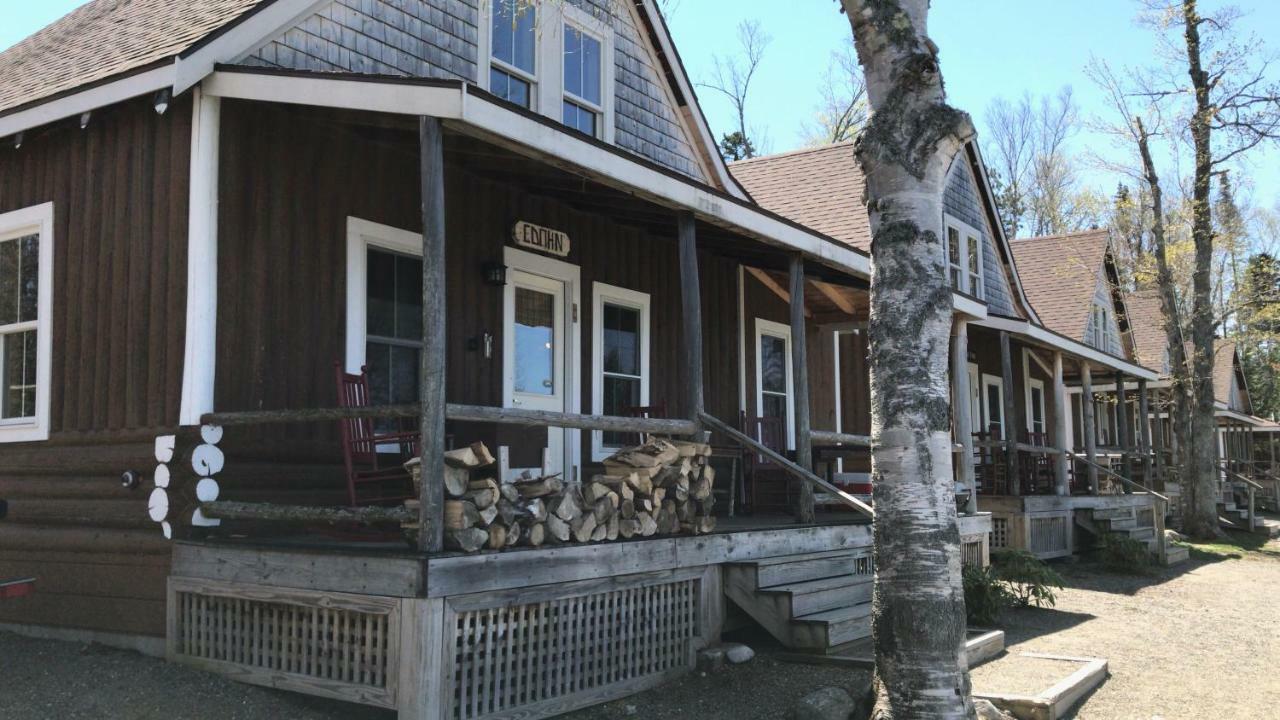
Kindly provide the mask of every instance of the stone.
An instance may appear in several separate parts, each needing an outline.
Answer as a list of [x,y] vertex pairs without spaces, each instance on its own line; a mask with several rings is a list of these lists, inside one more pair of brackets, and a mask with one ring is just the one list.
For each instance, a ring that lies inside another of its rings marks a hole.
[[726,651],[723,647],[717,646],[713,646],[702,649],[698,652],[697,663],[697,669],[704,673],[712,673],[723,669],[726,663]]
[[974,704],[976,713],[976,717],[980,720],[1016,720],[1015,716],[1004,711],[998,708],[988,700],[984,699],[975,699]]
[[755,654],[753,650],[746,645],[738,643],[731,643],[723,646],[726,658],[730,664],[740,664],[745,663],[753,659]]
[[1185,540],[1185,537],[1180,533],[1172,529],[1166,529],[1164,532],[1166,542],[1180,542]]
[[848,692],[842,688],[836,687],[825,687],[811,692],[800,699],[792,710],[791,720],[849,720],[855,709],[855,702]]

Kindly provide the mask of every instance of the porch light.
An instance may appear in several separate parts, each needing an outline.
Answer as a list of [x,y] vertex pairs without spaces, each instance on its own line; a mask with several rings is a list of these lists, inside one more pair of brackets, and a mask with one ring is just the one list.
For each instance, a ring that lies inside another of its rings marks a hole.
[[86,129],[91,119],[92,115],[92,111],[86,111],[80,115],[79,122],[80,129]]
[[484,280],[487,284],[495,286],[505,286],[506,282],[507,266],[501,263],[491,262],[483,265],[483,272]]
[[16,150],[20,149],[23,143],[24,139],[24,132],[20,130],[14,137],[13,144],[13,148]]
[[156,92],[154,99],[154,105],[155,111],[162,116],[167,110],[170,104],[172,97],[172,92],[170,88],[162,88]]

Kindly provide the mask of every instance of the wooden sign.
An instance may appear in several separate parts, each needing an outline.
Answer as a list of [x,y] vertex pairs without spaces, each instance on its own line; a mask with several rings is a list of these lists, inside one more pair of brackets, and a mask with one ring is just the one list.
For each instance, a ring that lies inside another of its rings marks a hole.
[[570,249],[570,240],[568,235],[563,232],[521,221],[516,223],[513,229],[513,238],[517,246],[562,257],[568,256]]

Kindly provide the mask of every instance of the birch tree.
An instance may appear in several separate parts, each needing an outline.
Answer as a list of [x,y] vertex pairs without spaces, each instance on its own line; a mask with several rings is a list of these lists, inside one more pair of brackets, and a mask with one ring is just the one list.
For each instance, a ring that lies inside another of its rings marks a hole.
[[927,34],[928,0],[843,0],[864,74],[872,115],[856,145],[856,155],[866,178],[866,201],[873,231],[870,327],[872,399],[872,471],[876,517],[874,525],[875,592],[873,602],[873,636],[876,664],[876,716],[898,720],[968,718],[974,715],[969,676],[964,658],[965,618],[949,424],[948,357],[952,317],[951,290],[946,283],[941,235],[942,197],[947,170],[975,133],[970,116],[947,105],[936,46]]

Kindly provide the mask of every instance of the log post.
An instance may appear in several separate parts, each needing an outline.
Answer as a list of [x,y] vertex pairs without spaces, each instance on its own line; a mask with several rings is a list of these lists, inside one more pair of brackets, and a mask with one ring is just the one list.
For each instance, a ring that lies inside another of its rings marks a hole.
[[[1115,392],[1117,400],[1116,409],[1116,439],[1122,455],[1122,473],[1126,479],[1132,481],[1132,450],[1129,429],[1126,392],[1123,373],[1117,372],[1115,376]],[[1128,494],[1132,492],[1130,485],[1122,484],[1124,493]]]
[[1084,438],[1090,494],[1095,496],[1099,494],[1099,477],[1096,465],[1097,460],[1095,412],[1094,397],[1092,386],[1091,368],[1087,360],[1081,360],[1080,369],[1082,385],[1082,430]]
[[446,345],[445,216],[443,130],[439,118],[423,116],[420,120],[420,145],[422,213],[422,293],[423,333],[420,366],[420,390],[421,472],[419,549],[425,552],[440,552],[443,548],[444,465],[446,396],[445,383]]
[[956,319],[953,325],[951,370],[952,376],[952,400],[954,431],[957,441],[963,448],[959,462],[960,480],[969,493],[964,513],[971,515],[977,513],[976,481],[973,463],[974,455],[974,445],[970,379],[968,371],[968,320]]
[[[804,260],[802,254],[796,253],[790,259],[790,302],[791,348],[794,398],[796,463],[806,470],[813,471],[810,407],[810,392],[808,378],[806,322],[805,315],[805,289]],[[812,523],[815,519],[813,488],[807,483],[799,482],[799,495],[796,513],[797,520],[802,523]]]
[[682,310],[684,319],[683,332],[683,359],[689,379],[688,386],[689,404],[688,417],[701,429],[701,415],[705,412],[703,346],[700,283],[698,267],[695,218],[691,212],[681,212],[678,217],[679,257]]
[[1155,418],[1154,427],[1150,428],[1154,463],[1155,476],[1159,481],[1148,486],[1163,492],[1165,491],[1165,452],[1166,448],[1165,443],[1164,422],[1160,417],[1160,401],[1155,404]]
[[1140,379],[1137,384],[1138,400],[1138,443],[1142,459],[1143,477],[1143,484],[1154,490],[1156,486],[1152,478],[1153,461],[1152,456],[1152,433],[1149,415],[1149,406],[1147,382],[1145,379]]
[[1062,496],[1070,495],[1069,459],[1066,453],[1071,450],[1069,422],[1067,408],[1068,398],[1064,379],[1063,354],[1059,351],[1053,354],[1054,445],[1061,451],[1055,457],[1056,494]]
[[1016,410],[1010,335],[1007,331],[1000,331],[1000,342],[1002,377],[1004,421],[1002,425],[1006,451],[1006,467],[1009,481],[1010,495],[1017,496],[1021,495],[1021,479],[1019,473],[1019,461],[1017,448],[1018,434],[1016,428]]

